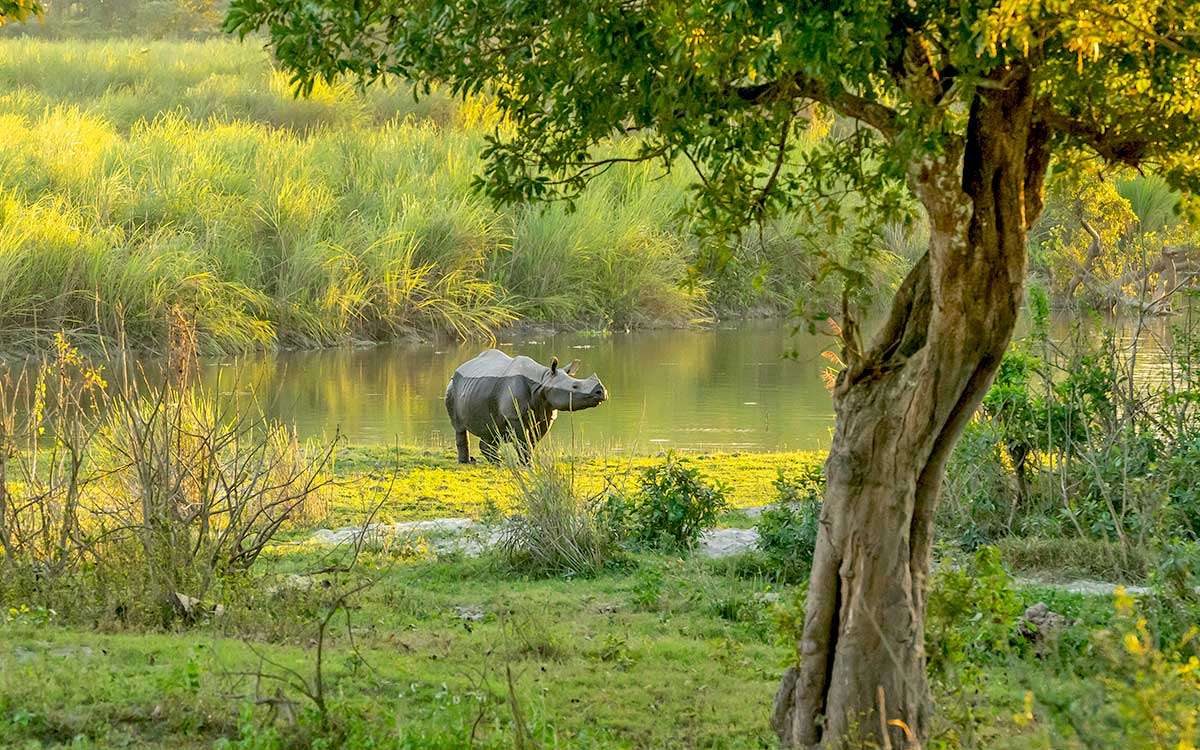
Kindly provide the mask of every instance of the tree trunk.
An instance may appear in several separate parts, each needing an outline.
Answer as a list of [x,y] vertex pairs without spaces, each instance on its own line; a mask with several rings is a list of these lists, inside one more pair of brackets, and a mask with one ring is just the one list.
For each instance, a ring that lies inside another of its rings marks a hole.
[[866,353],[851,355],[834,391],[837,426],[826,467],[827,485],[796,666],[788,670],[777,694],[772,722],[785,746],[798,748],[917,747],[927,735],[932,704],[926,679],[923,631],[934,511],[945,462],[962,429],[979,404],[1009,343],[1023,295],[1026,230],[1041,209],[1041,188],[1049,157],[1046,129],[1033,119],[1033,97],[1027,71],[1015,70],[996,88],[980,89],[972,105],[965,140],[911,170],[910,184],[928,212],[932,231],[928,250],[898,290],[889,318]]

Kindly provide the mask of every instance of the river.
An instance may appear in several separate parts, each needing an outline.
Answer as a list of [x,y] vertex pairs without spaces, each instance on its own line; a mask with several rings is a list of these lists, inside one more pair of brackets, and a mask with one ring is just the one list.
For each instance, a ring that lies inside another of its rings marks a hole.
[[[836,344],[830,336],[793,335],[791,326],[778,321],[743,321],[709,329],[666,329],[605,333],[512,333],[502,336],[496,346],[511,354],[526,354],[545,364],[556,354],[563,363],[579,358],[583,377],[596,372],[609,390],[611,400],[597,408],[559,417],[550,439],[573,448],[611,452],[642,452],[668,449],[746,451],[823,448],[829,444],[833,422],[831,399],[821,379],[823,350]],[[402,443],[452,449],[453,440],[443,402],[447,381],[457,365],[479,353],[484,344],[443,343],[437,344],[391,344],[368,348],[279,353],[206,363],[203,378],[225,394],[255,399],[270,415],[296,427],[302,437],[330,436],[338,429],[353,443]]]

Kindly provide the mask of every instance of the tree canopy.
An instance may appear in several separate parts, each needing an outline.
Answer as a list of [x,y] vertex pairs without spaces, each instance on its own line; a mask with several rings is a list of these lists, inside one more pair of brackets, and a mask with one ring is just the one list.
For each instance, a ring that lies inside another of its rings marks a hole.
[[40,15],[42,8],[39,0],[0,0],[0,25],[13,21],[23,22],[32,16]]
[[[644,137],[634,158],[693,161],[701,173],[700,206],[741,222],[825,193],[848,180],[873,196],[891,179],[902,178],[915,156],[938,153],[952,139],[965,137],[969,104],[979,88],[1003,87],[1018,69],[1035,69],[1038,117],[1059,147],[1090,151],[1112,162],[1157,169],[1177,184],[1195,186],[1200,167],[1194,147],[1199,142],[1200,4],[1185,1],[1109,3],[1102,0],[1006,0],[996,3],[858,1],[835,3],[570,1],[558,3],[488,0],[234,0],[226,27],[242,34],[265,27],[277,57],[292,71],[302,92],[318,78],[351,75],[369,82],[387,76],[448,86],[457,92],[489,91],[515,127],[490,145],[483,187],[496,198],[511,200],[571,195],[608,162],[594,148],[610,137],[635,132]],[[815,102],[868,125],[801,158],[787,150],[788,140]]]

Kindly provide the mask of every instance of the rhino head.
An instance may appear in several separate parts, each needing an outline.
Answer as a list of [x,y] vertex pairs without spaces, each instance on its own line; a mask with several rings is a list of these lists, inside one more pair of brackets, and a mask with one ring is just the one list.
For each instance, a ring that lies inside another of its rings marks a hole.
[[550,406],[554,409],[562,411],[576,411],[595,407],[607,400],[609,394],[595,373],[585,380],[574,377],[579,365],[578,359],[565,367],[559,367],[558,357],[554,357],[542,383],[543,393]]

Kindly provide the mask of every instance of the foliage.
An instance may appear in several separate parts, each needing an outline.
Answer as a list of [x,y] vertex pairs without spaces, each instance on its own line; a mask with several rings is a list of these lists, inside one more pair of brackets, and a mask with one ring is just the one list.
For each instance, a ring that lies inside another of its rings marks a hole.
[[[1110,631],[1100,635],[1103,650],[1112,668],[1100,678],[1109,695],[1109,705],[1126,736],[1132,740],[1131,748],[1187,747],[1200,741],[1200,675],[1200,659],[1192,648],[1191,656],[1181,657],[1162,652],[1152,644],[1144,619],[1131,617],[1132,606],[1118,594],[1117,605],[1120,618],[1115,632]],[[1174,646],[1184,650],[1200,632],[1194,627]]]
[[211,604],[201,600],[236,586],[282,530],[321,518],[332,445],[306,451],[288,431],[266,419],[234,414],[211,393],[186,388],[189,366],[179,362],[163,383],[132,371],[128,360],[119,360],[109,383],[101,368],[85,360],[62,334],[57,335],[55,359],[15,376],[4,374],[0,414],[0,595],[51,607],[69,617],[169,623],[180,616],[192,622]]
[[[614,165],[569,212],[562,207],[496,209],[468,189],[490,132],[504,125],[491,100],[480,95],[458,103],[438,89],[415,103],[401,87],[358,91],[347,83],[316,86],[304,100],[291,97],[286,79],[255,46],[220,39],[202,43],[62,42],[0,40],[0,122],[11,135],[0,152],[0,344],[9,350],[44,346],[55,329],[80,329],[114,340],[115,309],[124,310],[125,337],[131,345],[161,348],[171,307],[179,307],[196,323],[205,352],[316,346],[437,332],[481,338],[517,318],[604,327],[681,324],[721,311],[788,311],[799,296],[826,310],[837,303],[836,283],[817,280],[819,264],[804,258],[799,219],[782,219],[743,244],[749,255],[740,270],[691,278],[697,250],[688,218],[677,213],[687,194],[685,175],[663,177],[654,165]],[[897,271],[882,268],[870,274],[882,287],[895,283]]]
[[987,659],[1001,657],[1008,651],[1021,607],[1013,588],[1012,579],[1002,566],[999,551],[994,547],[986,546],[978,549],[965,565],[941,564],[930,583],[926,625],[926,648],[930,673],[940,676],[955,672],[970,664],[978,664]]
[[1197,226],[1180,213],[1181,197],[1162,178],[1155,176],[1128,176],[1118,171],[1115,175],[1090,171],[1064,171],[1051,177],[1046,210],[1031,233],[1032,270],[1048,278],[1055,301],[1060,304],[1080,302],[1103,309],[1121,309],[1145,305],[1154,310],[1169,309],[1172,291],[1178,286],[1189,286],[1188,273],[1192,273],[1197,260],[1193,248],[1197,235]]
[[821,498],[824,492],[824,478],[821,465],[812,465],[798,475],[789,477],[781,469],[775,481],[777,496],[775,504],[763,510],[756,526],[758,533],[758,549],[765,555],[768,567],[780,581],[798,582],[806,579],[810,570],[819,527]]
[[[365,81],[412,80],[418,92],[439,81],[456,93],[494,91],[498,106],[514,127],[491,140],[480,186],[497,199],[577,198],[588,181],[612,163],[605,139],[632,130],[642,135],[635,153],[618,156],[671,165],[683,156],[697,168],[696,207],[704,233],[720,238],[770,216],[794,212],[855,238],[860,251],[845,259],[829,253],[825,261],[855,288],[866,284],[858,264],[870,252],[879,228],[909,213],[900,180],[908,163],[941,152],[965,126],[969,104],[988,88],[978,82],[1029,69],[1038,95],[1038,116],[1058,138],[1055,145],[1070,156],[1089,148],[1109,161],[1135,165],[1158,157],[1171,183],[1187,182],[1195,173],[1189,150],[1199,135],[1191,118],[1192,94],[1166,82],[1192,79],[1196,63],[1190,2],[1131,7],[1139,23],[1112,24],[1109,5],[1082,0],[1049,9],[1021,2],[944,5],[864,4],[833,8],[747,7],[704,1],[662,8],[567,4],[548,16],[535,6],[436,0],[396,5],[380,0],[348,6],[329,0],[301,5],[283,0],[234,0],[225,28],[244,35],[263,28],[301,93],[321,81],[349,75]],[[874,128],[846,128],[807,153],[790,148],[807,127],[800,113],[814,102]],[[850,225],[834,205],[852,192],[869,222]],[[732,244],[714,245],[720,263],[729,260]]]
[[42,3],[38,0],[0,0],[0,25],[15,21],[22,22],[33,16],[38,16],[43,12]]
[[[967,425],[950,459],[941,490],[942,499],[937,510],[938,524],[963,550],[973,551],[984,545],[993,544],[1010,533],[1014,520],[1025,523],[1017,514],[1018,506],[1014,478],[1004,452],[1005,448],[997,428],[991,421],[976,419]],[[1054,533],[1059,535],[1055,524]]]
[[[1144,750],[1155,748],[1192,748],[1200,739],[1200,660],[1195,641],[1200,632],[1195,625],[1166,643],[1139,612],[1139,603],[1121,588],[1113,594],[1115,615],[1104,627],[1093,632],[1088,646],[1096,658],[1089,666],[1095,680],[1074,691],[1040,689],[1032,694],[1061,729],[1061,746],[1105,747],[1118,746]],[[1021,723],[1036,718],[1030,709]]]
[[528,465],[509,457],[506,462],[516,494],[517,512],[503,523],[499,543],[500,552],[514,570],[534,575],[571,576],[597,574],[611,559],[621,538],[614,536],[611,521],[598,497],[581,498],[576,487],[573,467],[547,452],[533,452]]
[[1143,318],[1100,324],[1098,332],[1078,327],[1052,339],[1041,331],[1012,346],[985,401],[978,420],[969,426],[951,461],[952,468],[943,487],[946,501],[938,512],[967,549],[1009,535],[1050,538],[1075,537],[1111,544],[1110,553],[1096,555],[1092,571],[1124,570],[1135,578],[1147,574],[1149,551],[1174,537],[1196,539],[1196,435],[1200,433],[1200,381],[1195,377],[1196,335],[1194,304],[1184,297],[1182,315],[1171,321],[1153,321]]
[[705,479],[695,464],[670,452],[662,463],[648,467],[641,472],[637,491],[631,500],[627,516],[629,520],[629,534],[634,540],[651,547],[686,550],[695,546],[701,532],[714,524],[718,516],[727,506],[727,488],[720,482],[711,482]]

